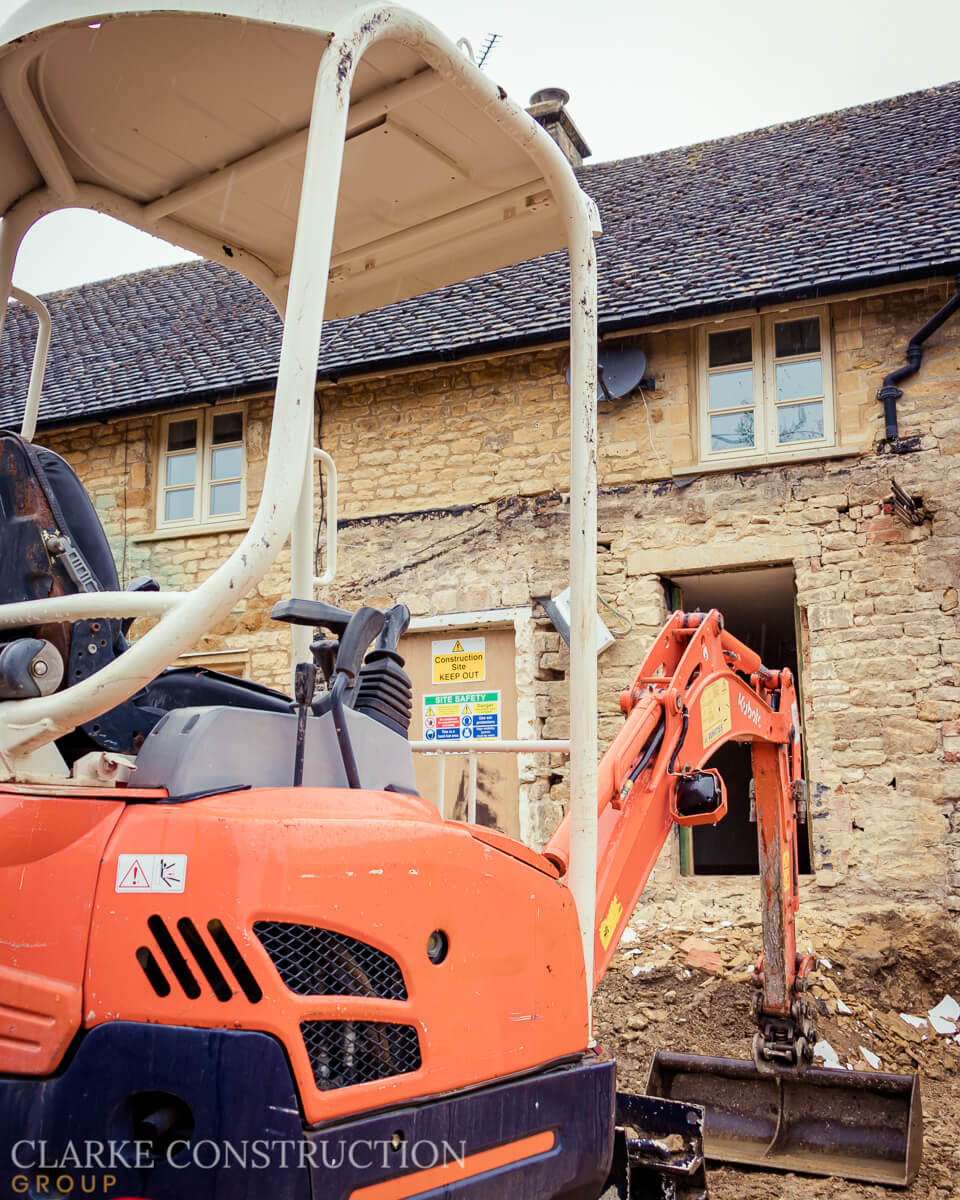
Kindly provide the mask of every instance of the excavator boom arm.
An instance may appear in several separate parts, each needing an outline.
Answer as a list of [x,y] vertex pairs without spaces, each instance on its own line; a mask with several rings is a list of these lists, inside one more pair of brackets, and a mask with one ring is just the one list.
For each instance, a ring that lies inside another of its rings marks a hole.
[[[810,963],[797,961],[794,926],[798,884],[796,799],[800,792],[799,719],[791,674],[765,669],[758,655],[727,633],[718,611],[703,614],[673,613],[620,702],[627,721],[604,755],[598,770],[597,922],[594,951],[594,987],[601,979],[673,825],[716,823],[727,811],[720,777],[703,769],[718,749],[729,741],[752,742],[762,892],[763,954],[756,978],[762,993],[757,1014],[763,1029],[765,1020],[789,1025],[798,975],[806,974]],[[569,828],[566,818],[543,852],[563,873],[569,861]]]

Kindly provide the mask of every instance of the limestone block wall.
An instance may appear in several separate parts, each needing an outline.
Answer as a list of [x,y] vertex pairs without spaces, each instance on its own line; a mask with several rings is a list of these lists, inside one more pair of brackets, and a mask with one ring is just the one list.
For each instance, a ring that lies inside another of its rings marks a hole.
[[[755,470],[672,476],[696,464],[695,330],[684,326],[629,338],[645,350],[657,388],[600,412],[599,593],[634,625],[600,660],[600,726],[602,743],[619,727],[618,698],[667,613],[661,577],[728,568],[786,564],[794,567],[802,625],[805,714],[817,886],[960,903],[960,628],[958,623],[960,438],[960,321],[945,326],[929,343],[923,366],[900,402],[901,436],[920,438],[918,450],[900,457],[874,453],[883,426],[875,392],[884,375],[902,362],[906,341],[952,291],[944,280],[831,304],[837,420],[844,454],[821,461],[770,464]],[[405,601],[416,616],[528,606],[535,665],[523,694],[543,737],[564,736],[568,720],[565,647],[534,601],[565,586],[567,567],[567,393],[565,349],[559,347],[319,387],[318,416],[321,439],[341,471],[341,581],[328,598],[347,604]],[[73,463],[89,486],[126,579],[149,572],[165,587],[189,587],[204,577],[241,536],[238,531],[153,538],[155,418],[137,418],[60,430],[44,439]],[[283,561],[198,649],[248,649],[256,679],[284,686],[286,633],[265,620],[272,602],[287,592]],[[524,783],[531,842],[543,844],[568,800],[566,764],[541,756]],[[248,402],[249,501],[252,513],[262,481],[270,399]],[[924,523],[907,528],[885,508],[892,478],[920,500]],[[657,878],[670,880],[669,854]]]

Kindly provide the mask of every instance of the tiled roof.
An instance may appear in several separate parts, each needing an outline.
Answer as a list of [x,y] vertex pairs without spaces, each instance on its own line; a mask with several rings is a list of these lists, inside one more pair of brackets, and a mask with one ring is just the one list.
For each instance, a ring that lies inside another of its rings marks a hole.
[[[960,82],[695,146],[581,168],[581,183],[599,204],[605,231],[599,242],[601,329],[608,331],[771,301],[870,286],[869,282],[947,273],[960,265]],[[281,330],[275,312],[253,285],[215,264],[197,262],[75,288],[48,297],[55,332],[40,417],[45,423],[271,385],[276,375]],[[564,254],[555,254],[372,312],[326,325],[320,363],[320,374],[336,376],[388,364],[435,360],[564,337],[567,275]],[[8,313],[0,363],[0,423],[16,422],[27,386],[35,332],[33,316],[17,309]]]

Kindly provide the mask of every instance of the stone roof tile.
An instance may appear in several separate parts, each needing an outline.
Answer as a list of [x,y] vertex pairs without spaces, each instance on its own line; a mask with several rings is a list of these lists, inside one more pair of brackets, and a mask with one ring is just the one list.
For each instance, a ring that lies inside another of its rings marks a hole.
[[[960,268],[960,82],[698,145],[582,167],[579,180],[599,205],[605,228],[598,247],[601,330],[607,332],[794,297],[868,286],[871,280],[918,277]],[[40,420],[46,424],[272,386],[279,361],[280,323],[272,307],[253,284],[217,265],[198,261],[71,289],[47,297],[55,328]],[[566,337],[567,262],[561,252],[325,326],[319,373],[333,378],[390,364],[430,361]],[[14,306],[6,320],[0,364],[0,423],[18,423],[28,383],[35,333],[34,317]]]

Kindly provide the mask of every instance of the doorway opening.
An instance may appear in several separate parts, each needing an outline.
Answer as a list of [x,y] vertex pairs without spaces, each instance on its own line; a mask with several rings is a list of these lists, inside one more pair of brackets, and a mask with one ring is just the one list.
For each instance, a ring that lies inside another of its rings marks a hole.
[[[803,697],[794,567],[788,565],[680,575],[662,579],[668,610],[705,611],[715,608],[722,612],[727,630],[760,655],[764,663],[772,669],[791,669],[799,697]],[[708,765],[718,768],[728,791],[728,816],[715,826],[699,826],[681,832],[682,870],[688,875],[737,875],[756,874],[759,868],[756,826],[750,819],[749,787],[752,777],[750,748],[748,743],[729,743],[716,752]],[[799,871],[808,875],[811,871],[808,826],[800,825],[798,832]]]

